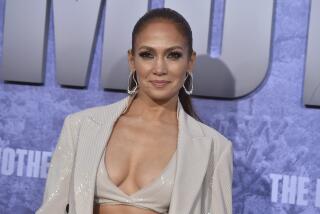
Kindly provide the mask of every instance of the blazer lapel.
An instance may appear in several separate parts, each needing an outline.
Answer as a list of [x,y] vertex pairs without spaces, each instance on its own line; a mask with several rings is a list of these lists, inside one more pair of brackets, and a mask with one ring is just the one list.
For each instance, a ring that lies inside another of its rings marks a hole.
[[80,132],[75,163],[74,179],[75,209],[77,214],[85,214],[92,213],[93,209],[94,192],[95,188],[96,175],[98,167],[103,151],[112,132],[113,125],[121,114],[122,112],[126,110],[133,97],[129,96],[109,106],[105,106],[103,111],[97,111],[88,117],[86,119],[83,123]]
[[205,136],[198,122],[190,116],[184,111],[179,100],[180,111],[179,109],[179,133],[177,149],[177,164],[176,175],[170,205],[169,214],[173,214],[184,213],[182,214],[190,213],[193,204],[196,200],[206,173],[209,160],[212,143],[212,138]]

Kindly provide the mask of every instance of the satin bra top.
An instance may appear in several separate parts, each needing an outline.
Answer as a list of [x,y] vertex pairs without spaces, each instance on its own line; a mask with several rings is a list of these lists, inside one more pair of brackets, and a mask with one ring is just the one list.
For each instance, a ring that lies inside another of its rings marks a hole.
[[96,178],[95,191],[94,199],[95,203],[100,204],[106,203],[109,204],[124,204],[151,210],[160,213],[168,213],[171,197],[175,175],[176,167],[176,152],[174,153],[166,167],[163,170],[161,175],[156,178],[149,184],[141,189],[130,195],[128,195],[121,190],[110,180],[107,172],[104,160],[105,160],[105,148],[102,157],[100,161]]

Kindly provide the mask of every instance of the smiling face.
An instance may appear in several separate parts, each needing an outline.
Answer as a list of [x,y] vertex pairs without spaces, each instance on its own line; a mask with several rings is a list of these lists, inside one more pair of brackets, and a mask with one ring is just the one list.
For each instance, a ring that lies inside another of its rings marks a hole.
[[130,50],[128,52],[128,59],[131,72],[136,71],[139,88],[139,95],[146,95],[154,100],[168,100],[178,95],[186,77],[186,72],[191,72],[195,61],[195,51],[190,56],[188,53],[188,47],[186,39],[178,30],[175,24],[166,20],[154,20],[146,25],[137,35],[134,45],[134,51]]

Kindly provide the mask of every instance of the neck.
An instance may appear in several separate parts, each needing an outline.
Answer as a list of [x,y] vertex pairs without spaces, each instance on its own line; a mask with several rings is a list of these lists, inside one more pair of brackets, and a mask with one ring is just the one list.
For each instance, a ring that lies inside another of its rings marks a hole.
[[144,121],[152,121],[172,123],[173,122],[177,122],[177,111],[178,99],[178,95],[174,96],[171,98],[167,100],[155,100],[145,94],[139,93],[135,95],[134,99],[129,107],[128,112],[127,111],[128,116],[134,116]]

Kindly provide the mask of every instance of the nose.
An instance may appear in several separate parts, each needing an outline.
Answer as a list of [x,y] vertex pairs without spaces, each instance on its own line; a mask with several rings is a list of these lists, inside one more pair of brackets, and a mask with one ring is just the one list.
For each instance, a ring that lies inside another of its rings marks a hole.
[[167,73],[167,67],[165,61],[162,57],[158,57],[156,61],[155,60],[154,72],[152,72],[156,75],[163,75]]

